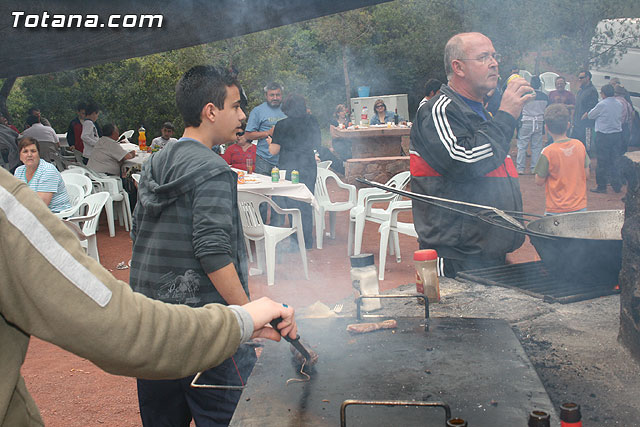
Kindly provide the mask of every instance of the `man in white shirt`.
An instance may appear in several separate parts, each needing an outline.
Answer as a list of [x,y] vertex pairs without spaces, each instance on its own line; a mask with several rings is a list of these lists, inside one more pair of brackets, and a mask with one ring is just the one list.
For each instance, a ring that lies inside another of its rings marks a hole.
[[[56,157],[60,149],[59,140],[54,129],[48,126],[43,125],[40,121],[40,117],[35,115],[29,115],[25,124],[29,126],[20,136],[33,138],[39,142],[40,146],[40,157],[44,160],[50,163],[56,163]],[[61,165],[55,165],[58,167],[64,167]]]
[[44,126],[40,121],[40,117],[33,115],[28,116],[26,123],[29,127],[23,131],[22,136],[27,136],[35,139],[39,142],[51,142],[59,145],[59,140],[56,133],[54,129],[48,126]]
[[92,153],[93,149],[97,143],[99,138],[99,134],[95,123],[97,120],[99,113],[99,107],[94,103],[90,103],[86,106],[85,113],[85,120],[84,118],[81,138],[84,145],[83,156],[83,160],[86,165]]
[[153,139],[151,146],[152,150],[156,151],[162,149],[168,143],[173,141],[177,141],[177,139],[172,137],[174,132],[174,125],[170,122],[165,122],[162,127],[161,131],[162,135]]
[[135,157],[135,150],[126,151],[117,141],[119,134],[119,129],[113,123],[109,123],[103,126],[103,136],[99,138],[93,150],[87,165],[92,171],[121,176],[121,166],[124,161]]

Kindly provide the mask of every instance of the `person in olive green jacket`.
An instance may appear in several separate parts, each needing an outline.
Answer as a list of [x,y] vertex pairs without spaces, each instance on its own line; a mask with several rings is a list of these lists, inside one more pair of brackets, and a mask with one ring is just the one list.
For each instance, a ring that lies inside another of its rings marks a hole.
[[162,303],[133,292],[127,284],[116,279],[96,261],[85,254],[75,234],[47,209],[36,193],[4,170],[0,168],[0,379],[0,426],[39,426],[43,424],[38,408],[28,392],[20,372],[31,335],[50,342],[91,361],[109,373],[152,379],[180,378],[215,366],[235,353],[240,344],[254,337],[279,340],[281,335],[266,324],[280,316],[284,319],[278,326],[283,336],[295,337],[297,333],[293,309],[265,298],[239,306],[224,306],[213,303],[200,308]]

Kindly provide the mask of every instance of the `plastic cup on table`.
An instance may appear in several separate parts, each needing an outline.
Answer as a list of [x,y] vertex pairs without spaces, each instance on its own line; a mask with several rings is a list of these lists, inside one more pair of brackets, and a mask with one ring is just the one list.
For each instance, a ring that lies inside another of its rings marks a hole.
[[251,174],[253,173],[254,165],[253,159],[249,158],[247,159],[246,160],[246,166],[247,174]]
[[280,182],[281,182],[285,181],[286,177],[286,170],[279,170],[280,178]]

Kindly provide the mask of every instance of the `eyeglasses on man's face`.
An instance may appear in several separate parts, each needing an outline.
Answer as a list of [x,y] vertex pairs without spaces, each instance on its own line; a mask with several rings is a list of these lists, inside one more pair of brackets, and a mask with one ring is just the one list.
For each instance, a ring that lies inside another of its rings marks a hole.
[[581,75],[583,76],[578,76],[578,79],[581,80],[585,79],[586,77],[586,75]]
[[376,107],[374,108],[380,108],[380,107],[384,108],[384,104],[378,104],[374,106]]
[[490,53],[486,53],[476,58],[460,58],[458,59],[464,61],[469,60],[473,60],[478,61],[485,65],[490,61],[490,58],[494,59],[497,63],[500,63],[502,59],[502,55],[498,53],[488,54]]

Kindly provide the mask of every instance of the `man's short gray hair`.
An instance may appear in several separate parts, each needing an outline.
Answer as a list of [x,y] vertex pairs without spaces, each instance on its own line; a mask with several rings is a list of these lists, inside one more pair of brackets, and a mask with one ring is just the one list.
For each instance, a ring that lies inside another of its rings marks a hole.
[[451,61],[463,58],[465,53],[464,49],[464,45],[462,39],[461,34],[457,34],[452,37],[448,41],[445,46],[444,55],[444,66],[447,77],[447,80],[451,78],[453,74],[453,70],[451,65]]

